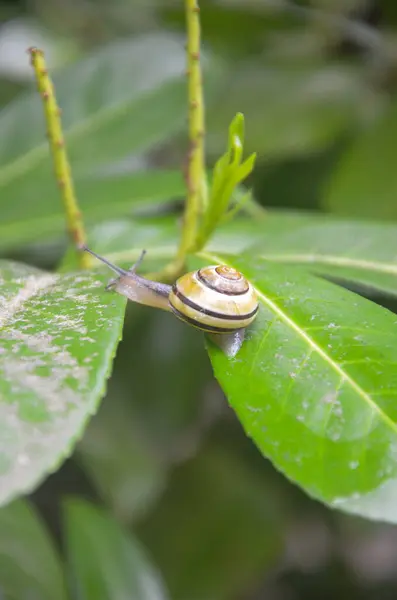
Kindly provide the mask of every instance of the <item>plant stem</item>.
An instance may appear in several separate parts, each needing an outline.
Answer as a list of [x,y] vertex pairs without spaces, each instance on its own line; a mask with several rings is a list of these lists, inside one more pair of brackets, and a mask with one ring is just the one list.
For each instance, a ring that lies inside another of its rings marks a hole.
[[81,268],[89,268],[92,260],[88,254],[80,250],[81,246],[86,243],[86,235],[82,215],[75,194],[71,171],[67,156],[61,122],[59,109],[56,100],[54,88],[47,69],[43,51],[37,48],[30,48],[31,63],[34,70],[38,90],[43,101],[44,111],[47,127],[47,131],[55,174],[61,193],[69,236],[76,248],[78,255],[78,263]]
[[190,147],[186,179],[187,185],[187,194],[182,235],[177,257],[182,262],[187,254],[195,248],[199,220],[203,207],[205,188],[204,130],[204,107],[202,85],[202,77],[200,61],[200,11],[197,0],[185,0],[187,31],[187,63],[189,122],[189,137]]

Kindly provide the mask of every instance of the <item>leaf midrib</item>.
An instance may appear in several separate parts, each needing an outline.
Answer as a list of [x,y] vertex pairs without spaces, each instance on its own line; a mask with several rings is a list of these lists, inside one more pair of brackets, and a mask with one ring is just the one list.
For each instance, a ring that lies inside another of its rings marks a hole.
[[[397,433],[397,424],[392,421],[389,416],[385,414],[366,391],[347,373],[342,369],[340,365],[331,358],[316,342],[275,303],[264,295],[262,291],[255,287],[258,296],[263,303],[287,325],[297,333],[309,346],[315,352],[328,364],[330,368],[338,374],[342,381],[348,383],[353,390],[377,413],[387,426]],[[215,255],[201,251],[198,255],[217,263],[228,264],[233,267],[234,265]]]
[[378,262],[362,259],[358,259],[350,257],[344,257],[335,255],[321,254],[260,254],[260,258],[273,262],[287,263],[326,264],[341,267],[351,267],[360,269],[397,275],[397,264],[385,262],[383,263],[379,261]]

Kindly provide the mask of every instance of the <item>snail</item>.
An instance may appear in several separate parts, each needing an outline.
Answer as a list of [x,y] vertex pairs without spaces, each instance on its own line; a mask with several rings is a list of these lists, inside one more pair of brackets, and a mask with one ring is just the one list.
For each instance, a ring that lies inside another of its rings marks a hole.
[[209,335],[213,342],[229,357],[235,356],[243,344],[246,327],[252,323],[256,316],[259,308],[256,293],[251,283],[238,271],[227,265],[208,266],[183,275],[172,285],[151,281],[136,273],[147,251],[142,251],[138,261],[127,271],[113,264],[84,245],[81,249],[88,252],[117,273],[118,277],[109,282],[106,289],[111,289],[135,302],[173,312],[176,317]]

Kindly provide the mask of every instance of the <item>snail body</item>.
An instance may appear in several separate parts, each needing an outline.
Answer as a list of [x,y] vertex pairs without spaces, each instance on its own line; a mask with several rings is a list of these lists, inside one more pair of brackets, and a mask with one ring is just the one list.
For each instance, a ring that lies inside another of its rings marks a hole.
[[108,284],[107,289],[113,289],[120,294],[135,302],[173,312],[176,317],[209,335],[214,342],[229,356],[235,356],[243,343],[246,327],[252,323],[258,313],[258,303],[255,291],[251,283],[239,272],[230,266],[222,265],[209,266],[183,275],[172,285],[151,281],[137,274],[136,271],[143,259],[145,252],[142,253],[138,261],[128,270],[121,269],[85,247],[84,249],[116,272],[119,276]]

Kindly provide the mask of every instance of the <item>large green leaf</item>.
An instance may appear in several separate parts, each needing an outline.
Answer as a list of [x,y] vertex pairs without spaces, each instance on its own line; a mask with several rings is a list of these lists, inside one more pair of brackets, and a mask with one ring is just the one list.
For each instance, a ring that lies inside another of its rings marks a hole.
[[46,273],[14,263],[0,262],[0,409],[1,413],[0,436],[0,505],[20,494],[28,492],[39,483],[48,472],[54,470],[62,459],[71,452],[73,445],[91,414],[95,412],[99,401],[103,394],[123,323],[125,301],[122,297],[104,292],[102,287],[105,280],[97,275],[79,273],[62,276]]
[[[87,178],[78,180],[76,188],[80,204],[84,212],[84,219],[87,224],[98,222],[105,218],[114,218],[120,215],[128,216],[133,212],[149,209],[170,200],[184,197],[184,185],[181,173],[174,171],[162,171],[148,170],[131,174],[117,175],[100,178]],[[50,194],[34,205],[29,203],[25,208],[19,203],[1,208],[5,218],[0,223],[0,249],[8,248],[29,242],[57,239],[62,235],[66,235],[65,222],[65,217],[61,207],[60,198]]]
[[[202,259],[231,264],[241,270],[251,279],[257,290],[260,304],[259,316],[248,332],[247,341],[234,359],[228,359],[211,344],[209,350],[215,373],[247,433],[282,472],[312,495],[330,505],[367,516],[397,522],[397,368],[397,335],[395,315],[371,302],[337,286],[313,277],[299,269],[264,262],[260,264],[253,258],[220,257],[209,254]],[[390,493],[390,489],[396,492],[385,506],[383,500],[386,490]]]
[[326,188],[323,201],[327,209],[346,215],[352,215],[361,217],[396,218],[397,214],[396,194],[397,190],[397,172],[395,168],[395,141],[397,134],[397,103],[395,99],[391,106],[360,135],[354,141],[351,146],[343,155],[338,166],[333,171]]
[[[99,203],[98,215],[113,216],[113,201],[120,213],[120,203],[125,204],[124,212],[128,211],[128,203],[154,197],[160,200],[180,193],[180,181],[161,191],[162,184],[147,178],[141,184],[129,175],[121,175],[136,168],[137,164],[132,158],[143,154],[184,126],[186,117],[186,79],[184,74],[185,56],[182,37],[157,33],[117,42],[96,51],[91,55],[56,74],[54,80],[58,101],[61,108],[67,148],[79,197],[83,208],[95,215],[94,204]],[[50,157],[41,101],[36,90],[21,97],[0,112],[0,204],[1,214],[0,237],[2,244],[37,239],[39,235],[49,235],[52,226],[60,232],[60,199]],[[206,79],[211,89],[213,79],[208,75]]]
[[207,144],[211,152],[217,156],[223,151],[225,134],[229,124],[236,112],[243,112],[247,118],[245,141],[245,149],[247,153],[256,152],[261,156],[276,159],[305,154],[326,147],[344,132],[346,128],[357,122],[357,103],[366,99],[365,89],[358,72],[339,64],[331,65],[300,66],[293,62],[283,65],[275,63],[271,65],[246,61],[238,66],[234,64],[228,75],[216,100],[210,106],[208,113],[208,137]]
[[65,503],[65,522],[66,542],[73,589],[78,600],[165,600],[167,596],[158,573],[149,561],[140,543],[120,527],[118,523],[105,513],[81,500],[70,500]]
[[0,589],[3,595],[11,600],[66,600],[67,596],[64,578],[61,564],[48,533],[29,504],[20,500],[0,509]]

